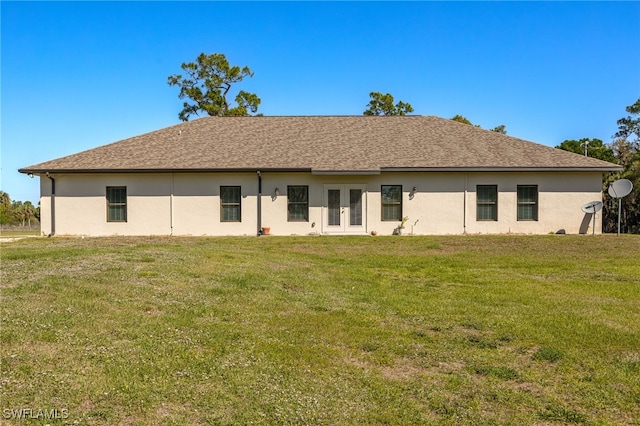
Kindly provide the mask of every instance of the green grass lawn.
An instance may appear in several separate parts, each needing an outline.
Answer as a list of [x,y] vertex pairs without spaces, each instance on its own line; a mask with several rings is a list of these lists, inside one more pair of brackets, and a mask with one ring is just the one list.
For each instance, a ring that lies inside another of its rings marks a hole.
[[15,410],[30,410],[31,419],[15,420],[15,424],[179,425],[228,424],[456,424],[640,424],[640,236],[535,236],[179,238],[34,238],[1,244],[1,421],[10,422]]

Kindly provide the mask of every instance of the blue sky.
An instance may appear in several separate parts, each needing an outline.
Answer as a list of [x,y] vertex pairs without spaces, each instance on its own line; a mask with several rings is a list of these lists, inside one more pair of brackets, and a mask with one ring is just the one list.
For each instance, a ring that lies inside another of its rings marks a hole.
[[414,106],[414,114],[451,118],[458,113],[487,129],[504,123],[509,135],[552,146],[566,139],[599,138],[608,143],[616,130],[616,120],[626,115],[625,107],[640,97],[640,2],[143,2],[1,2],[1,101],[2,173],[0,187],[14,199],[39,201],[39,182],[18,173],[16,169],[176,124],[181,106],[177,88],[166,85],[167,76],[181,72],[180,63],[193,61],[199,53],[224,53],[232,65],[249,66],[255,74],[235,87],[260,95],[263,115],[362,115],[372,90],[387,93]]

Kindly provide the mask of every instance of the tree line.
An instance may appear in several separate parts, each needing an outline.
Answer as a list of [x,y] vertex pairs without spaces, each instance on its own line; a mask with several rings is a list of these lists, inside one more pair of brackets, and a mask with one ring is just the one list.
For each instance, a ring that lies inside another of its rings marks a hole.
[[31,228],[32,224],[39,224],[40,214],[40,206],[35,206],[29,201],[24,202],[20,201],[11,200],[10,195],[4,191],[0,191],[0,225],[4,226],[11,225]]

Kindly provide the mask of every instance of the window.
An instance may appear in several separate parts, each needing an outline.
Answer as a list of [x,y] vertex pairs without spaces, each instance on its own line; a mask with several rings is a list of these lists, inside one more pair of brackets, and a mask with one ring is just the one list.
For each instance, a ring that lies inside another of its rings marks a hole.
[[381,185],[382,221],[402,221],[402,185]]
[[290,222],[308,222],[309,218],[308,188],[309,186],[288,186],[287,189],[288,211],[287,220]]
[[497,185],[477,185],[476,191],[477,207],[477,221],[497,221]]
[[517,185],[517,220],[522,221],[538,221],[538,189],[537,185]]
[[107,213],[107,222],[127,222],[127,191],[126,187],[106,187]]
[[241,222],[241,186],[221,186],[220,189],[221,211],[221,222]]

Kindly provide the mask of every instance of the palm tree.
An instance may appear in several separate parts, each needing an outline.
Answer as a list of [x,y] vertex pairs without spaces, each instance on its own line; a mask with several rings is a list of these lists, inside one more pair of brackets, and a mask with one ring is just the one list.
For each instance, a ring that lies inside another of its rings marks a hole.
[[11,200],[9,194],[5,192],[0,190],[0,224],[7,224],[10,220],[11,204]]
[[[31,219],[36,217],[36,209],[34,205],[29,201],[27,201],[23,204],[22,208],[23,206],[24,215],[28,223],[28,227],[31,228]],[[24,225],[24,219],[23,221],[23,227]]]

